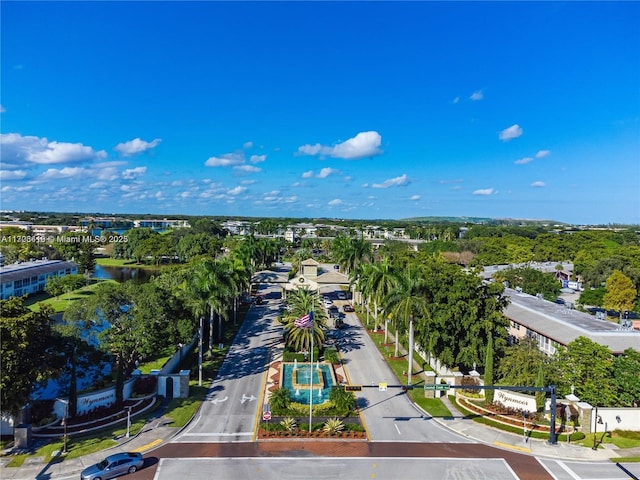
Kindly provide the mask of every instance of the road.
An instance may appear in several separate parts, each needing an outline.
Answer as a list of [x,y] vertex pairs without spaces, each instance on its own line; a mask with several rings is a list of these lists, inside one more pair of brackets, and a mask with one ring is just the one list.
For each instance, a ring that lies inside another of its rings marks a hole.
[[260,410],[265,374],[269,358],[270,347],[278,342],[282,335],[282,329],[273,322],[277,314],[280,301],[276,299],[275,289],[264,289],[260,292],[265,296],[265,303],[261,305],[252,305],[216,378],[211,385],[198,415],[184,431],[173,442],[220,442],[249,441],[253,440],[257,416]]
[[[340,479],[457,478],[538,480],[623,479],[628,478],[612,463],[589,463],[542,459],[477,443],[447,429],[415,407],[400,389],[381,391],[376,388],[367,388],[358,393],[358,401],[371,438],[371,442],[325,441],[254,441],[254,430],[259,417],[270,348],[279,342],[283,330],[273,321],[279,309],[279,301],[274,299],[275,291],[267,289],[262,291],[268,301],[264,305],[252,307],[217,378],[213,383],[198,417],[173,441],[146,455],[146,468],[128,477],[134,480],[171,480],[176,478],[242,480],[249,478],[272,480],[336,478]],[[397,380],[355,315],[346,314],[347,328],[329,332],[342,352],[350,383],[376,386],[380,383],[397,384]]]
[[[358,393],[357,400],[368,429],[371,441],[439,442],[437,443],[458,442],[470,442],[467,438],[459,435],[443,427],[415,406],[399,388],[380,391],[376,388],[381,382],[390,385],[399,385],[398,381],[394,374],[354,313],[347,313],[345,320],[346,328],[332,333],[342,354],[351,384],[369,386]],[[344,305],[345,301],[335,301],[339,305]]]

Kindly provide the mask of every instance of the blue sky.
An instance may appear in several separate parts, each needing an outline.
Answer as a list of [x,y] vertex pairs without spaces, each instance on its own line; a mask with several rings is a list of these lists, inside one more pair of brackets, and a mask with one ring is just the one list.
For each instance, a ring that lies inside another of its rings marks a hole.
[[577,223],[640,223],[640,2],[469,2],[180,2],[1,2],[1,209],[116,213],[368,218],[397,219],[418,216],[469,216],[548,219]]

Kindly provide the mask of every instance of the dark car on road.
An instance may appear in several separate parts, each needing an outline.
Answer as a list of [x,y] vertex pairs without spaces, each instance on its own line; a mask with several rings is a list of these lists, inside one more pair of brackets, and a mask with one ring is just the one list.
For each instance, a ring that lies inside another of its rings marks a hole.
[[136,452],[126,452],[110,455],[100,462],[84,469],[81,473],[81,480],[108,480],[129,473],[133,473],[143,467],[144,460],[141,454]]
[[355,311],[354,307],[348,304],[347,304],[343,306],[343,311],[346,312],[353,312]]

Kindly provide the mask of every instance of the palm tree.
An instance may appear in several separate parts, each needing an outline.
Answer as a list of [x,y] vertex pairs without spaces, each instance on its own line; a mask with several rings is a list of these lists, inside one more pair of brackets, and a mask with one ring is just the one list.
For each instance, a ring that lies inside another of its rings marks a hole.
[[[320,305],[317,293],[305,288],[301,288],[291,294],[287,300],[291,308],[287,314],[283,319],[285,323],[285,343],[298,351],[306,350],[311,351],[312,335],[314,344],[320,346],[324,343],[327,320],[325,311]],[[299,328],[295,326],[295,320],[309,313],[314,311],[314,319],[312,328]]]
[[190,279],[190,285],[189,289],[196,300],[196,307],[201,311],[203,300],[209,308],[209,350],[213,345],[213,327],[215,315],[219,315],[219,327],[218,332],[219,338],[222,338],[222,318],[228,318],[228,307],[229,303],[234,297],[237,291],[237,287],[233,279],[233,273],[232,264],[227,261],[219,261],[207,259],[197,264]]
[[398,282],[396,286],[385,298],[384,306],[386,311],[388,311],[398,320],[398,328],[400,328],[405,321],[408,325],[409,335],[408,383],[410,385],[412,375],[414,343],[414,320],[416,316],[423,317],[429,317],[428,306],[428,301],[424,290],[422,269],[417,266],[409,266],[406,271],[401,273],[398,277]]
[[[367,289],[371,294],[374,302],[374,310],[376,325],[378,324],[378,317],[379,311],[378,306],[383,304],[385,299],[396,287],[399,282],[399,278],[396,271],[388,260],[384,259],[381,263],[371,264],[370,273],[366,281]],[[388,317],[385,317],[385,343],[387,342],[388,336]]]
[[[368,306],[370,302],[373,293],[370,279],[373,275],[373,271],[374,269],[373,264],[366,263],[361,265],[356,269],[352,270],[349,275],[351,284],[356,286],[356,287],[362,296],[362,303],[364,304],[367,316],[366,323],[367,327],[369,324],[369,310]],[[374,329],[377,331],[377,322]]]

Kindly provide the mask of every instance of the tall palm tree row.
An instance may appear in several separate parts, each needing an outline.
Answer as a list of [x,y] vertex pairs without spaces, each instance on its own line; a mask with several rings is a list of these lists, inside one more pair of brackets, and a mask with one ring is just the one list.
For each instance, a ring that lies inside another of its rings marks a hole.
[[[440,257],[416,254],[411,262],[384,259],[372,264],[363,264],[350,275],[351,280],[363,297],[366,304],[373,303],[373,313],[376,318],[376,329],[378,324],[377,317],[381,311],[385,319],[385,343],[387,339],[387,322],[392,318],[396,327],[396,357],[398,353],[399,336],[408,334],[409,352],[409,365],[413,364],[414,337],[428,354],[443,364],[465,368],[475,364],[483,365],[489,336],[493,339],[497,355],[506,345],[508,320],[501,314],[507,303],[503,294],[503,286],[496,284],[485,285],[477,275],[465,272],[457,265],[448,263]],[[408,369],[408,377],[411,382],[411,369]],[[367,307],[367,325],[370,311]]]

